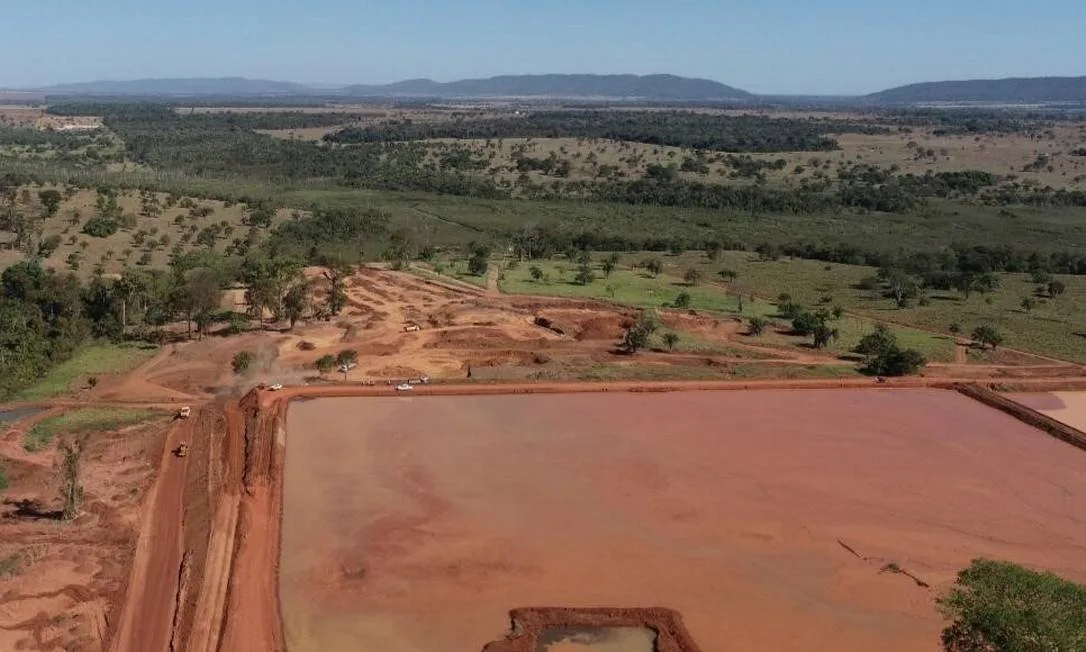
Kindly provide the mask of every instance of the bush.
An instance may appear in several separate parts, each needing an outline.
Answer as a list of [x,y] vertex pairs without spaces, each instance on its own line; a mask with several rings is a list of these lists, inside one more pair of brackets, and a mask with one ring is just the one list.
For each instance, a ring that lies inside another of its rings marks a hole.
[[1063,579],[1051,573],[1035,572],[1012,563],[978,559],[958,574],[957,581],[946,596],[938,600],[941,612],[952,621],[942,633],[943,648],[949,652],[1027,651],[1086,650],[1086,587]]
[[9,486],[9,481],[2,467],[0,467],[0,491],[6,490]]
[[755,336],[762,335],[770,323],[768,319],[761,317],[754,317],[749,320],[749,334]]
[[323,374],[331,371],[336,368],[336,357],[329,354],[323,356],[316,361],[315,365],[319,373]]
[[235,374],[242,375],[248,372],[255,360],[255,355],[249,351],[240,351],[232,358],[232,368]]
[[681,292],[676,298],[673,303],[673,307],[680,309],[687,309],[691,306],[692,302],[692,298],[690,294],[686,292]]
[[104,238],[108,237],[116,233],[119,229],[119,225],[116,220],[99,217],[95,217],[88,220],[84,226],[82,232],[93,237]]

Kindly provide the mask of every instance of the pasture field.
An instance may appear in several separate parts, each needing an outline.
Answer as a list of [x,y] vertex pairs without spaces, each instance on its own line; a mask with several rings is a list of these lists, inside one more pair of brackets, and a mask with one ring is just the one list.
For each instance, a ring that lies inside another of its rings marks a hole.
[[[748,282],[741,269],[737,284],[727,285],[717,278],[711,264],[703,264],[696,254],[688,254],[682,257],[642,254],[620,256],[620,267],[608,277],[597,262],[592,266],[598,279],[586,285],[575,282],[578,265],[569,261],[538,261],[519,263],[502,271],[501,290],[513,294],[527,294],[598,299],[648,309],[671,307],[681,293],[690,295],[689,308],[744,318],[763,317],[771,319],[772,326],[762,336],[743,339],[753,345],[804,351],[810,350],[809,338],[791,335],[789,322],[778,317],[777,295],[765,290],[770,287]],[[932,362],[951,362],[955,360],[956,344],[952,337],[895,325],[891,327],[902,345],[919,350]],[[839,332],[839,338],[826,347],[827,352],[847,357],[863,336],[873,331],[878,318],[846,314],[831,323]],[[825,294],[815,296],[794,294],[797,301],[809,300],[808,307],[830,309],[834,305],[848,305],[819,301]],[[635,265],[649,259],[660,260],[666,271],[656,277]],[[694,286],[682,280],[688,269],[698,269],[704,279]],[[539,281],[532,278],[532,267],[538,267],[544,275]],[[728,256],[715,270],[723,269],[736,257]],[[744,297],[740,311],[740,294]]]
[[68,394],[74,390],[87,387],[89,378],[94,377],[96,383],[108,376],[120,375],[131,370],[155,354],[156,347],[145,345],[124,345],[97,344],[86,346],[77,351],[70,359],[54,367],[38,383],[16,394],[15,399],[22,401],[40,400]]

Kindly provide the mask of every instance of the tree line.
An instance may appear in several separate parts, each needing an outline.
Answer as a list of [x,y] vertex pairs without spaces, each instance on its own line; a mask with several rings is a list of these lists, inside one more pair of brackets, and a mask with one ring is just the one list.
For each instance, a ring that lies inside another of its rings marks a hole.
[[605,139],[708,150],[740,152],[831,151],[839,148],[831,134],[848,133],[885,133],[887,128],[857,123],[815,121],[747,115],[725,116],[685,111],[542,111],[523,116],[465,119],[441,122],[419,122],[404,120],[341,130],[324,138],[328,143],[349,144],[440,139],[563,138]]

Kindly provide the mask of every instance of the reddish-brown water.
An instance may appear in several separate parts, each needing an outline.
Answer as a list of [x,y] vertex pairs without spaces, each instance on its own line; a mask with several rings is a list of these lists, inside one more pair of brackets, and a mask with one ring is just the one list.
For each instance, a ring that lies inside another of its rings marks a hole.
[[[975,556],[1005,558],[1086,580],[1086,456],[1076,449],[953,392],[934,390],[765,391],[320,399],[293,404],[289,413],[281,575],[282,606],[290,652],[364,650],[391,652],[474,652],[508,630],[510,608],[526,606],[666,607],[678,610],[703,650],[937,650],[942,625],[933,600]],[[892,561],[931,587],[925,588],[907,576],[879,571]]]

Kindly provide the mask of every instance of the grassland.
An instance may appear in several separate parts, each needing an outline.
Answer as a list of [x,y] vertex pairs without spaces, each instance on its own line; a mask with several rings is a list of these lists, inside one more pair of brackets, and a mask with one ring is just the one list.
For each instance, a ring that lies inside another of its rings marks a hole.
[[[968,299],[955,292],[929,291],[927,304],[902,309],[876,290],[863,290],[858,287],[860,280],[877,274],[875,268],[796,259],[760,261],[756,255],[743,252],[725,252],[717,262],[709,261],[704,254],[692,252],[678,257],[664,257],[665,269],[677,270],[692,267],[701,268],[708,277],[715,269],[728,268],[739,273],[733,288],[767,297],[787,293],[803,305],[814,306],[827,299],[852,313],[880,321],[906,325],[949,335],[951,324],[958,324],[966,336],[978,325],[993,324],[1004,334],[1006,346],[1078,362],[1086,362],[1086,278],[1078,276],[1057,276],[1067,287],[1065,294],[1055,299],[1036,295],[1037,286],[1028,274],[999,274],[1001,285],[997,291],[983,295],[974,293]],[[1028,312],[1021,306],[1024,297],[1032,297],[1037,305]]]
[[[698,251],[677,256],[652,254],[623,254],[619,268],[607,279],[597,267],[598,280],[586,287],[573,282],[577,266],[568,260],[536,262],[549,280],[533,281],[530,276],[531,264],[523,263],[505,272],[500,286],[506,292],[604,299],[646,308],[669,304],[682,291],[690,292],[693,308],[728,313],[737,313],[737,294],[758,296],[757,301],[744,301],[744,316],[776,314],[775,299],[784,292],[806,307],[840,306],[851,314],[835,323],[842,336],[828,350],[845,353],[877,322],[896,324],[899,341],[919,350],[937,362],[954,360],[955,337],[949,332],[952,324],[960,326],[965,337],[978,325],[993,324],[1004,334],[1006,346],[1086,364],[1086,277],[1057,276],[1067,287],[1065,294],[1054,299],[1036,294],[1037,287],[1028,274],[1000,274],[1001,288],[987,295],[973,294],[967,299],[956,292],[929,292],[928,303],[902,309],[879,291],[859,289],[860,281],[878,273],[875,268],[797,259],[766,261],[748,252],[725,252],[714,262]],[[632,266],[651,256],[662,261],[665,270],[657,279]],[[688,269],[698,269],[707,282],[689,288],[680,280]],[[758,338],[768,344],[783,344],[795,338],[776,331]],[[736,280],[725,284],[716,273],[724,269],[736,271]],[[971,352],[970,362],[990,362],[992,355]],[[1029,312],[1021,306],[1024,297],[1032,297],[1036,304]]]
[[87,346],[81,349],[69,360],[53,368],[43,379],[33,386],[17,394],[14,399],[22,401],[38,400],[66,394],[86,384],[88,378],[124,373],[134,368],[155,354],[156,348],[148,346],[99,344]]
[[681,366],[658,364],[621,365],[617,364],[599,365],[576,371],[571,377],[565,375],[565,379],[600,382],[621,381],[696,380],[745,380],[784,379],[847,378],[860,376],[856,367],[843,365],[810,365],[755,363],[739,363],[719,366]]
[[[690,297],[689,308],[729,316],[770,318],[773,326],[760,336],[750,338],[744,343],[800,352],[809,352],[809,339],[792,334],[788,321],[777,318],[778,308],[775,301],[766,298],[780,293],[766,292],[766,286],[756,286],[740,272],[740,282],[726,287],[715,272],[728,267],[733,258],[714,264],[702,255],[662,256],[647,254],[631,255],[620,256],[620,266],[607,277],[599,263],[593,263],[597,280],[584,286],[574,281],[578,266],[567,260],[548,260],[517,264],[503,271],[499,285],[502,291],[508,293],[598,299],[649,309],[671,307],[680,293],[687,293]],[[953,337],[893,324],[894,331],[902,345],[919,350],[931,361],[954,362],[956,343]],[[863,336],[873,331],[876,323],[883,320],[876,315],[868,316],[847,314],[832,322],[840,337],[829,344],[825,351],[847,358]],[[646,258],[658,258],[664,265],[664,272],[656,277],[636,266]],[[698,269],[705,279],[695,286],[682,281],[687,269]],[[812,287],[809,305],[829,308],[837,302],[821,300],[826,295],[815,293]],[[540,281],[533,280],[530,269],[537,266],[544,276]],[[857,268],[851,272],[870,275],[872,270]],[[798,301],[808,297],[793,293]],[[740,312],[739,295],[744,298]]]
[[34,425],[26,435],[23,444],[25,449],[29,452],[41,451],[50,445],[58,436],[110,431],[163,417],[164,412],[146,409],[106,408],[82,408],[46,418]]

